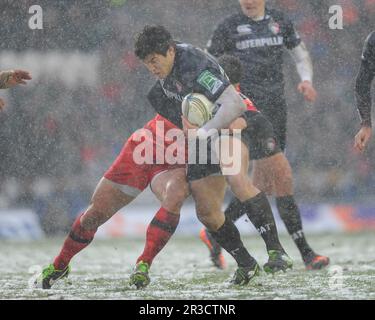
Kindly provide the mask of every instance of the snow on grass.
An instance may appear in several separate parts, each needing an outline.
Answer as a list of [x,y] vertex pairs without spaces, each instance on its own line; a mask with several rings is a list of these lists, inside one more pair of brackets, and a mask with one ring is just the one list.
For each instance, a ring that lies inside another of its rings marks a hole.
[[[0,241],[0,299],[375,299],[375,247],[372,233],[355,233],[353,234],[336,234],[312,235],[307,238],[317,252],[331,257],[331,267],[321,271],[306,271],[295,246],[287,236],[281,236],[283,244],[294,261],[294,270],[272,276],[263,273],[246,287],[233,287],[228,282],[235,269],[235,263],[227,253],[228,268],[224,271],[217,270],[211,265],[206,247],[196,238],[173,238],[167,246],[154,261],[150,274],[152,282],[147,288],[140,290],[130,287],[128,282],[136,257],[143,251],[144,239],[127,239],[97,240],[72,260],[72,272],[68,279],[59,282],[50,290],[31,289],[28,284],[32,276],[43,266],[50,263],[60,248],[64,239],[48,239],[30,242],[22,242]],[[252,255],[263,265],[267,259],[264,245],[258,236],[244,238],[244,242]]]

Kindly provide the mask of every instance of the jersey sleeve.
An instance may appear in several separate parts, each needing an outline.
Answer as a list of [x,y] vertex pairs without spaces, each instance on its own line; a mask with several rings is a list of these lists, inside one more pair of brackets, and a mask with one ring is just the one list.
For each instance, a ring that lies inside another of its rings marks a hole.
[[168,110],[169,109],[180,108],[180,102],[176,100],[173,98],[169,98],[165,93],[159,81],[158,80],[150,90],[147,96],[149,102],[156,112],[160,114],[169,119]]
[[375,32],[374,30],[367,38],[365,42],[362,54],[362,61],[370,73],[374,74],[375,72]]
[[182,81],[190,90],[190,92],[196,92],[205,95],[210,101],[215,102],[223,92],[230,84],[224,71],[213,56],[208,53],[203,52],[200,48],[195,48],[190,54],[185,56],[180,66],[179,74],[181,74]]
[[210,40],[208,41],[207,46],[207,51],[211,54],[216,57],[218,57],[222,55],[229,50],[231,46],[230,43],[230,37],[228,37],[228,32],[224,22],[218,25],[218,26],[214,31],[214,32]]
[[215,102],[230,84],[224,73],[223,75],[220,70],[215,68],[209,67],[211,68],[206,68],[202,69],[198,72],[193,84],[193,92],[201,93],[207,97],[210,101]]
[[283,35],[285,47],[290,50],[296,47],[301,43],[301,39],[298,33],[295,28],[294,24],[293,23],[288,17],[284,17],[284,22],[285,30]]
[[371,107],[372,103],[371,94],[371,84],[374,78],[375,74],[375,31],[366,39],[363,50],[362,57],[361,65],[356,79],[355,88],[355,93],[357,108],[361,120],[361,124],[365,126],[371,126]]
[[152,107],[157,111],[159,110],[161,106],[162,106],[169,101],[163,90],[159,82],[160,81],[157,81],[150,90],[147,95],[148,100]]
[[151,89],[147,95],[148,100],[151,105],[156,112],[162,116],[167,119],[175,125],[180,128],[182,128],[181,113],[181,103],[173,98],[169,98],[165,93],[159,81],[157,81]]

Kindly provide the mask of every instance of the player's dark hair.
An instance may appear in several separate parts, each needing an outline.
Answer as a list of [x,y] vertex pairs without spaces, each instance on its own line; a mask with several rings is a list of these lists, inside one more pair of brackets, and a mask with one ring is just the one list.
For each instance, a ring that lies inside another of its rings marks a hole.
[[143,61],[149,54],[160,54],[166,56],[168,50],[171,46],[175,47],[175,43],[169,31],[162,26],[146,25],[140,33],[136,35],[135,42],[135,55]]
[[240,60],[236,57],[231,55],[226,54],[219,57],[218,60],[219,65],[223,68],[228,77],[231,84],[235,84],[240,82],[242,78],[243,71],[242,70],[242,64]]

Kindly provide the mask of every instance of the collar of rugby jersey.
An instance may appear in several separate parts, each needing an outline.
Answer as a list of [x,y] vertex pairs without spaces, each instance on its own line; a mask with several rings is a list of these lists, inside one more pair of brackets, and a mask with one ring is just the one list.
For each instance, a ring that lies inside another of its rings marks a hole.
[[265,15],[261,18],[255,19],[255,20],[251,18],[246,15],[241,11],[242,15],[247,18],[248,21],[253,24],[259,24],[265,21],[267,21],[271,18],[270,13],[268,8],[266,6],[265,11]]

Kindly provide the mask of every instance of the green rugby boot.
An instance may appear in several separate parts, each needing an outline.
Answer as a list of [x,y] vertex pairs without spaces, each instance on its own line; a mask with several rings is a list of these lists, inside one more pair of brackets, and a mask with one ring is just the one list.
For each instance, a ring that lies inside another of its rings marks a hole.
[[266,273],[270,273],[272,274],[281,271],[285,272],[288,269],[292,269],[293,265],[293,263],[291,259],[285,252],[277,250],[271,250],[267,252],[269,256],[268,262],[264,264],[263,268]]
[[135,285],[137,289],[141,289],[146,287],[150,282],[150,278],[148,274],[149,273],[149,269],[150,267],[148,263],[141,261],[139,261],[130,277],[130,284],[131,286]]
[[254,264],[256,265],[253,267],[238,267],[230,282],[231,284],[236,285],[242,286],[247,285],[250,281],[250,280],[259,275],[260,271],[260,268],[258,264]]
[[50,289],[55,282],[59,280],[68,276],[71,270],[70,265],[68,265],[65,269],[61,270],[59,270],[55,269],[54,265],[50,263],[46,268],[45,267],[41,273],[34,282],[34,288]]

